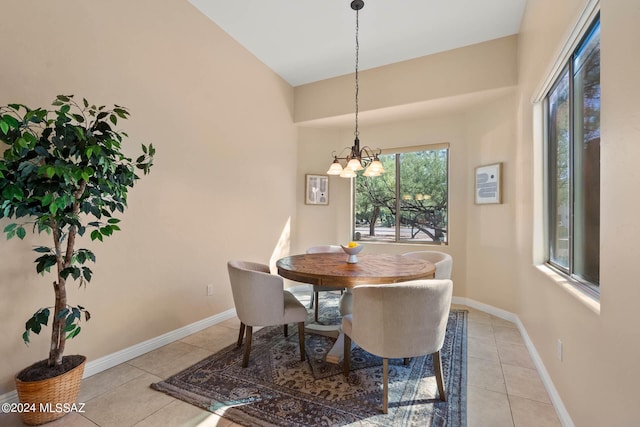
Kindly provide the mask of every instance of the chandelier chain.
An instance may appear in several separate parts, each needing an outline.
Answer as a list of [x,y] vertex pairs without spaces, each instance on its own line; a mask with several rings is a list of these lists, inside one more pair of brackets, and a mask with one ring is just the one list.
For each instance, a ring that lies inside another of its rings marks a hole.
[[356,33],[355,40],[356,44],[355,67],[355,130],[354,134],[357,138],[359,136],[358,125],[359,101],[359,73],[358,75],[359,67],[359,10],[356,10]]

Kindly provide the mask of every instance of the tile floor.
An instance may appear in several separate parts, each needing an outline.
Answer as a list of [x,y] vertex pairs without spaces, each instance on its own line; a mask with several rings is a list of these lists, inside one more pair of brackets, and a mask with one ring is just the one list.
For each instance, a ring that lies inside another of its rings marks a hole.
[[[79,401],[86,403],[84,414],[73,413],[47,425],[53,427],[118,427],[133,426],[140,427],[170,426],[229,427],[237,424],[151,389],[150,384],[164,379],[237,340],[239,320],[231,319],[83,380]],[[541,427],[561,425],[555,411],[526,349],[522,337],[514,324],[468,307],[453,306],[469,310],[468,337],[468,427],[532,426]],[[14,414],[0,414],[0,426],[23,426],[18,416]],[[297,296],[304,302],[309,300],[306,292]]]

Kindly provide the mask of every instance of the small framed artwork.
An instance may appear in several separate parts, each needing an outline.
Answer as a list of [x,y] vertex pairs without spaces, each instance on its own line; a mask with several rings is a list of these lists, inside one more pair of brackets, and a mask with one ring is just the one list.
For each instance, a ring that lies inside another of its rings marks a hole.
[[502,163],[497,163],[493,164],[480,166],[475,169],[475,204],[498,204],[502,203],[501,186],[501,181]]
[[314,205],[329,205],[329,182],[328,175],[314,175],[308,174],[304,176],[306,181],[305,190],[305,204]]

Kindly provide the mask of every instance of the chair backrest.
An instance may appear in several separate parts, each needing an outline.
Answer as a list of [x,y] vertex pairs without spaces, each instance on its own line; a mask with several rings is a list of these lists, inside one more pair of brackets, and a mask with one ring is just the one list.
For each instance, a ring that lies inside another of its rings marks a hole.
[[253,262],[233,260],[228,262],[228,271],[237,315],[241,322],[249,326],[266,326],[277,324],[282,320],[284,313],[284,286],[283,279],[279,276],[270,274],[270,268],[266,265]]
[[318,253],[343,253],[343,252],[342,248],[338,245],[318,245],[320,246],[315,246],[308,248],[306,252],[307,254]]
[[443,345],[451,302],[453,285],[451,280],[436,280],[430,279],[404,282],[387,285],[366,285],[358,286],[353,289],[352,338],[363,349],[380,357],[393,358],[413,357],[433,353],[441,349]]
[[453,258],[449,254],[438,251],[417,251],[413,252],[404,253],[403,256],[422,259],[432,262],[436,266],[435,279],[451,279]]

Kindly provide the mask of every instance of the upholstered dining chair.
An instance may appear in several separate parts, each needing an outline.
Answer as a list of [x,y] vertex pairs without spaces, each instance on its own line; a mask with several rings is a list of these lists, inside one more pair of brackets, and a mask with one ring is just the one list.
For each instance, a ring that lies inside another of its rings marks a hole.
[[436,268],[434,279],[451,279],[453,261],[452,256],[446,253],[438,251],[415,251],[413,252],[404,253],[403,256],[422,259],[432,262]]
[[[319,292],[332,291],[340,290],[338,288],[325,286],[313,285],[313,290],[309,307],[310,308],[314,307],[314,301],[315,303],[315,309],[314,316],[315,322],[318,322],[319,310]],[[310,254],[315,253],[344,253],[341,247],[337,245],[320,245],[318,246],[314,246],[307,249],[306,253]]]
[[388,413],[388,358],[408,358],[432,354],[436,380],[440,400],[446,401],[446,396],[440,354],[444,341],[452,294],[452,280],[425,279],[385,285],[364,285],[353,287],[353,313],[343,317],[342,328],[345,335],[344,348],[343,373],[348,377],[350,369],[350,357],[352,340],[363,350],[383,358],[383,413]]
[[304,328],[307,312],[305,306],[297,300],[293,294],[285,290],[283,279],[279,276],[271,274],[268,266],[263,264],[245,261],[231,260],[227,265],[234,302],[237,315],[241,322],[237,345],[241,347],[246,328],[246,339],[242,364],[242,368],[247,367],[251,350],[252,332],[254,326],[261,326],[284,325],[284,335],[288,336],[288,323],[297,323],[301,361],[305,361],[305,341]]

